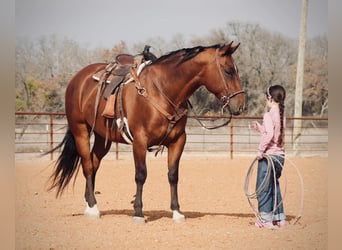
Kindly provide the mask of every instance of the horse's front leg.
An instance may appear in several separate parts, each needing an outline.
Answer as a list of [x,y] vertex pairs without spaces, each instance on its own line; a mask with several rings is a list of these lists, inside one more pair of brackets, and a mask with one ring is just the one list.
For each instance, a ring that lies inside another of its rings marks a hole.
[[168,150],[168,178],[170,186],[171,196],[171,206],[170,206],[173,213],[173,220],[177,222],[181,222],[185,220],[185,216],[181,213],[180,212],[180,208],[178,198],[178,189],[179,167],[179,163],[184,147],[186,139],[186,135],[185,133],[174,143],[169,145]]
[[136,189],[136,193],[134,203],[134,207],[135,213],[133,219],[133,223],[138,224],[143,224],[146,222],[145,221],[142,209],[143,205],[142,198],[143,186],[145,182],[147,177],[146,158],[146,146],[141,145],[141,144],[134,140],[133,145],[133,151],[135,166],[135,175]]

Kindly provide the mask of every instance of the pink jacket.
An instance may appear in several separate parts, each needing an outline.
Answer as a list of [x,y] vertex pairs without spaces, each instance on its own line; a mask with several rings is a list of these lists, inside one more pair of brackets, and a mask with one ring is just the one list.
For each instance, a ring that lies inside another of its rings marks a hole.
[[[260,134],[260,142],[258,148],[258,154],[264,153],[271,154],[284,154],[285,152],[284,146],[280,147],[277,146],[278,136],[279,138],[280,132],[280,120],[279,107],[277,106],[273,106],[270,110],[270,111],[265,113],[263,117],[263,124],[256,127],[257,130]],[[284,115],[284,128],[285,130],[286,119]]]

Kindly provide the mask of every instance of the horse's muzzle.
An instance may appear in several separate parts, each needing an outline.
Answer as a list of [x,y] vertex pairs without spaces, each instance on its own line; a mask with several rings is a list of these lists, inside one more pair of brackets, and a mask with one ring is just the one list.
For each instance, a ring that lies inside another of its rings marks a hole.
[[241,105],[241,107],[240,105],[237,111],[232,111],[230,112],[234,115],[239,115],[243,113],[245,109],[244,106]]

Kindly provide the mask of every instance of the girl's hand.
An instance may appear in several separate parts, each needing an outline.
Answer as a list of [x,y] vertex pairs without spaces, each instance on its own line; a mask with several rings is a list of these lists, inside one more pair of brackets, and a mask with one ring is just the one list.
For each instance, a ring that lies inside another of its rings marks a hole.
[[259,130],[259,128],[260,124],[256,121],[252,121],[251,124],[252,124],[252,128],[257,131]]
[[259,161],[260,160],[263,158],[263,153],[262,152],[258,152],[256,157]]

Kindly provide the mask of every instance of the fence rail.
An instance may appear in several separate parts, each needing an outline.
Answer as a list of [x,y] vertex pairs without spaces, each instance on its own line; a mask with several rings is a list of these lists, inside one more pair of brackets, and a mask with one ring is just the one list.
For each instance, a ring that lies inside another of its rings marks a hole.
[[[249,117],[243,116],[233,117],[228,126],[213,130],[207,130],[203,128],[193,116],[189,115],[186,129],[187,135],[187,142],[184,151],[186,153],[220,153],[229,154],[231,158],[241,155],[255,155],[258,146],[259,136],[250,126],[251,120],[257,120],[261,122],[262,117]],[[67,126],[67,121],[63,112],[15,112],[15,153],[42,153],[47,152],[60,143],[64,136]],[[287,155],[310,156],[328,156],[328,118],[306,117],[287,117],[285,138]],[[209,126],[217,125],[229,118],[225,116],[199,116],[198,118],[204,123]],[[114,143],[111,149],[115,153],[117,159],[120,153],[131,152],[131,146],[129,145]],[[296,141],[299,145],[295,148],[295,136],[293,133],[294,127],[294,120],[302,120],[300,139]],[[53,160],[53,154],[49,157]]]

